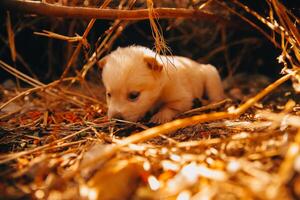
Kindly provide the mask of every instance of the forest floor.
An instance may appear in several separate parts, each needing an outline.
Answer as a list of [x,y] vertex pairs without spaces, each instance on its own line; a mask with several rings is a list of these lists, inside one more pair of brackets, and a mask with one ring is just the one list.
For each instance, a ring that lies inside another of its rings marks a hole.
[[[29,88],[19,88],[10,80],[0,85],[0,106],[18,95],[20,96],[5,106],[0,112],[0,199],[181,199],[300,199],[300,157],[297,153],[299,148],[300,134],[297,129],[300,125],[300,111],[299,98],[288,84],[279,87],[236,119],[222,119],[215,121],[197,124],[133,144],[120,145],[124,139],[156,125],[147,123],[135,123],[123,121],[111,121],[107,119],[103,88],[87,83],[73,88],[60,84],[55,86],[21,94]],[[199,114],[230,110],[256,94],[272,82],[262,75],[238,75],[226,81],[225,88],[229,99],[213,107],[204,106],[183,115],[181,117]]]

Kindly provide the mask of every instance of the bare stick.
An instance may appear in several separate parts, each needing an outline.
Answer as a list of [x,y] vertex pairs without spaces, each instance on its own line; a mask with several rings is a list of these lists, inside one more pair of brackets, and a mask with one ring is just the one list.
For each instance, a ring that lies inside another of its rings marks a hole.
[[[149,18],[149,9],[129,10],[105,9],[78,7],[61,6],[59,5],[49,4],[37,1],[33,1],[29,0],[25,1],[17,0],[0,0],[0,7],[15,11],[33,14],[56,17],[72,18],[103,19],[113,20],[113,19],[136,20],[144,20]],[[153,17],[162,19],[165,18],[198,18],[215,21],[224,20],[217,16],[211,13],[193,9],[177,8],[156,8],[152,10],[157,14]]]

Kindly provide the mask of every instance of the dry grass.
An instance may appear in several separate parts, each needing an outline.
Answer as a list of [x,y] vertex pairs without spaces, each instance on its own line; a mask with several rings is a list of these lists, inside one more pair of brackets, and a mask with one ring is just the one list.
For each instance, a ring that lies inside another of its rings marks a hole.
[[[270,16],[263,16],[237,1],[232,1],[229,5],[222,2],[209,1],[204,4],[194,4],[199,10],[208,7],[214,2],[229,12],[237,14],[265,35],[282,52],[277,61],[283,64],[282,70],[283,76],[274,82],[267,85],[257,85],[255,90],[243,90],[250,87],[253,79],[259,82],[263,78],[245,77],[243,86],[233,81],[227,88],[231,100],[195,109],[168,123],[157,126],[147,123],[135,123],[124,121],[111,121],[107,119],[102,87],[88,80],[91,71],[97,59],[104,56],[109,51],[126,26],[130,25],[128,21],[115,20],[107,31],[99,38],[94,53],[86,54],[86,63],[79,69],[72,68],[83,46],[87,48],[91,45],[88,36],[96,20],[90,20],[82,36],[71,37],[48,31],[39,34],[49,37],[78,43],[60,79],[47,84],[29,76],[0,60],[0,67],[27,84],[32,88],[18,88],[14,86],[0,85],[0,169],[0,198],[67,199],[228,199],[300,199],[300,180],[300,137],[299,98],[293,89],[283,83],[292,79],[295,90],[299,89],[299,62],[300,40],[298,28],[299,20],[277,0],[267,0]],[[161,53],[168,49],[162,35],[162,31],[153,11],[154,5],[152,0],[147,0],[143,5],[149,9],[149,20],[157,51]],[[7,26],[10,49],[14,62],[17,58],[13,37],[14,33],[8,15]],[[136,1],[120,1],[118,9],[133,9]],[[105,1],[100,8],[107,7],[111,1]],[[76,72],[74,77],[70,76],[72,70]],[[222,42],[226,43],[225,31]]]

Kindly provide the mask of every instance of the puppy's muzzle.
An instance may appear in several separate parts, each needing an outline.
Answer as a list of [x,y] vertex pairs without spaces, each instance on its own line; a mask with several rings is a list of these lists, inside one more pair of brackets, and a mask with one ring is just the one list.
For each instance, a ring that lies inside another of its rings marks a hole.
[[111,115],[111,118],[115,119],[124,120],[124,118],[121,113],[115,113]]

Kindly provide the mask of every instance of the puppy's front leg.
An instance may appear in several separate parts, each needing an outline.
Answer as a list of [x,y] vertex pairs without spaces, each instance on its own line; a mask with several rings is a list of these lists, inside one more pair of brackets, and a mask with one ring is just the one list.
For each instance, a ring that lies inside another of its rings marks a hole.
[[192,101],[191,101],[188,99],[180,99],[182,100],[177,100],[169,102],[162,106],[162,108],[151,118],[150,122],[154,123],[158,123],[161,124],[170,121],[178,114],[191,108],[192,106]]
[[161,124],[172,120],[178,112],[167,107],[164,107],[162,108],[154,115],[153,116],[150,121],[150,122],[155,123]]

